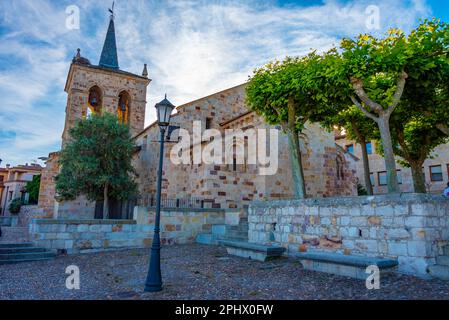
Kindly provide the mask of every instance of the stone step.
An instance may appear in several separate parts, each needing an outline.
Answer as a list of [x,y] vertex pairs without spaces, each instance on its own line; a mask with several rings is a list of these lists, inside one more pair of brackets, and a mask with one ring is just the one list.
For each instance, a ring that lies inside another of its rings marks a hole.
[[0,254],[0,261],[13,260],[26,260],[30,261],[38,259],[51,258],[55,257],[55,253],[48,251],[44,251],[46,252],[34,252],[18,253]]
[[228,233],[225,235],[220,237],[220,238],[233,239],[248,239],[248,234],[246,233]]
[[209,233],[201,233],[203,234],[198,234],[196,238],[196,243],[207,245],[217,245],[218,243],[218,242],[215,236]]
[[8,247],[4,248],[0,248],[0,254],[4,254],[23,253],[42,252],[46,252],[47,250],[46,248],[32,247]]
[[218,244],[225,246],[227,250],[228,254],[260,261],[265,261],[280,257],[282,256],[286,249],[282,247],[277,246],[265,245],[250,243],[246,241],[235,241],[221,240]]
[[440,265],[449,266],[449,256],[438,256],[436,259],[437,264]]
[[10,243],[4,242],[6,243],[0,243],[0,248],[11,248],[28,247],[33,247],[33,244],[28,242],[18,243]]
[[1,242],[8,242],[13,243],[24,242],[28,242],[28,228],[22,227],[2,227],[2,236],[0,239]]
[[211,232],[213,236],[221,236],[225,234],[226,232],[226,226],[224,225],[213,225],[211,228]]
[[229,232],[235,231],[240,232],[248,232],[249,229],[244,227],[236,226],[226,226],[226,231]]
[[226,233],[225,234],[239,233],[240,234],[248,234],[248,230],[232,229],[230,230],[226,230]]
[[449,280],[449,266],[442,265],[438,265],[437,263],[437,265],[433,265],[428,267],[428,273],[433,277],[443,280]]
[[219,240],[230,241],[235,241],[246,242],[248,241],[248,237],[241,236],[239,237],[232,237],[222,236],[224,237],[220,237]]
[[29,262],[44,261],[48,261],[53,259],[53,257],[50,257],[48,258],[29,259],[25,259],[9,260],[0,260],[0,265],[13,264],[15,264]]

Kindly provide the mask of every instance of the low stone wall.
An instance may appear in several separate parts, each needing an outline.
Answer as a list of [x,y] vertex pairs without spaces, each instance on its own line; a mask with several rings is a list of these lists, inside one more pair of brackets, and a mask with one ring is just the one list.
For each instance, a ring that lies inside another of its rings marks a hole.
[[38,246],[50,249],[59,250],[65,249],[69,253],[73,253],[99,251],[110,249],[126,248],[133,247],[148,247],[151,243],[150,233],[152,230],[150,225],[142,226],[137,226],[135,221],[131,220],[92,220],[44,219],[34,219],[29,228],[31,240]]
[[[56,250],[66,249],[68,253],[75,253],[99,251],[124,248],[151,247],[154,228],[155,211],[141,207],[135,207],[134,220],[104,220],[82,219],[34,219],[30,224],[29,228],[31,240],[38,246]],[[224,224],[225,218],[225,212],[220,210],[194,209],[174,209],[161,212],[161,244],[166,245],[193,243],[199,233],[210,231],[213,224]]]
[[[221,225],[225,224],[226,210],[214,209],[174,208],[172,209],[166,209],[161,212],[161,240],[162,244],[178,244],[193,243],[199,233],[210,232],[213,225]],[[134,214],[134,219],[138,225],[149,225],[154,226],[155,214],[155,210],[142,207],[135,207]]]
[[22,227],[28,227],[32,220],[35,219],[46,218],[46,214],[44,212],[42,208],[41,207],[40,209],[38,205],[23,205],[18,216],[19,222],[18,220],[18,224]]
[[391,257],[398,258],[400,272],[423,276],[427,276],[427,266],[434,264],[436,256],[442,253],[442,246],[449,244],[449,200],[440,196],[419,194],[399,194],[381,196],[330,198],[283,201],[257,202],[252,204],[249,209],[249,241],[256,243],[273,243],[283,245],[289,254],[307,250],[330,251],[346,254]]

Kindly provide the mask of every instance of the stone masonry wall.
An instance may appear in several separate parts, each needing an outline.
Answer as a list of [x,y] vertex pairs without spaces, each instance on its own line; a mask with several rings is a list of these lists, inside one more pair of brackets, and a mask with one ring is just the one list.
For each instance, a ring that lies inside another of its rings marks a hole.
[[49,158],[46,162],[46,167],[42,169],[41,178],[41,182],[40,186],[38,204],[39,208],[43,210],[45,217],[51,218],[53,215],[55,204],[55,183],[54,178],[59,172],[59,164],[58,166],[59,153],[55,152],[49,154]]
[[46,163],[46,167],[42,171],[40,190],[38,202],[38,206],[41,211],[43,211],[42,218],[82,219],[93,219],[95,211],[95,203],[88,201],[83,195],[72,201],[56,202],[55,197],[56,194],[54,177],[59,173],[59,166],[58,161],[59,157],[59,153],[52,153]]
[[[65,249],[69,254],[76,253],[110,250],[124,248],[135,248],[150,247],[152,243],[154,224],[154,212],[141,207],[135,209],[135,220],[101,220],[79,219],[74,220],[66,219],[34,219],[29,227],[31,239],[37,246],[55,250]],[[195,210],[178,210],[162,211],[161,216],[161,243],[165,245],[193,243],[199,233],[210,231],[213,224],[224,224],[225,218],[224,211]]]
[[[192,135],[193,121],[201,121],[204,132],[206,120],[209,118],[210,128],[223,132],[228,129],[240,129],[244,132],[251,129],[276,129],[279,133],[278,145],[279,155],[278,171],[273,176],[260,176],[258,165],[238,164],[235,171],[232,164],[173,164],[170,160],[170,151],[174,143],[165,144],[162,190],[163,197],[172,198],[198,198],[204,200],[208,207],[226,209],[241,208],[247,206],[253,201],[291,198],[293,194],[290,159],[287,138],[278,127],[269,125],[259,116],[248,110],[245,104],[245,86],[241,85],[186,104],[177,108],[178,112],[173,116],[170,124],[187,130]],[[325,197],[340,195],[356,195],[355,170],[355,163],[351,162],[336,146],[333,134],[327,132],[317,125],[308,123],[301,137],[304,170],[308,196]],[[153,124],[136,137],[136,142],[142,149],[133,161],[138,174],[138,182],[141,195],[145,198],[156,193],[157,166],[159,157],[159,127]],[[247,140],[236,141],[237,144],[247,145]],[[337,168],[338,164],[337,157],[341,158],[340,164],[341,168]],[[249,158],[245,149],[245,159]]]
[[102,95],[102,110],[110,113],[117,114],[119,95],[122,91],[127,91],[131,98],[130,107],[130,120],[129,124],[132,135],[136,135],[144,128],[146,97],[146,89],[151,80],[137,76],[103,69],[91,66],[81,66],[76,64],[72,64],[69,72],[66,89],[68,96],[67,102],[65,127],[63,135],[63,140],[68,139],[68,130],[73,127],[76,121],[86,117],[87,113],[88,98],[90,88],[96,86],[100,88]]
[[327,251],[349,254],[398,258],[400,272],[426,276],[427,265],[435,264],[435,257],[443,252],[441,247],[449,243],[449,200],[438,196],[413,194],[399,194],[382,196],[315,199],[288,201],[256,202],[249,207],[249,241],[256,243],[275,243],[284,246],[289,254],[308,250]]

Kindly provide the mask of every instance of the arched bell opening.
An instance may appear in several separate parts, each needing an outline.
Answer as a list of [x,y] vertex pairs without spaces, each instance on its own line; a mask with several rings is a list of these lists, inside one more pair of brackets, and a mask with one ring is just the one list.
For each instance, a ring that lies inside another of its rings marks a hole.
[[120,123],[125,124],[129,124],[130,116],[130,109],[131,101],[130,96],[127,91],[122,91],[119,95],[119,100],[117,108],[117,113],[119,120]]
[[94,114],[101,114],[102,110],[103,99],[103,95],[101,89],[97,86],[93,86],[93,87],[89,89],[88,103],[86,113],[86,117],[89,118]]

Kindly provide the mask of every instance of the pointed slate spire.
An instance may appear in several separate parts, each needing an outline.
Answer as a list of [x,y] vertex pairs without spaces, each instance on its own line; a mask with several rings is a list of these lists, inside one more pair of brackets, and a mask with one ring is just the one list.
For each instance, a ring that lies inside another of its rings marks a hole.
[[109,25],[106,36],[100,59],[99,66],[114,69],[119,69],[118,59],[117,54],[116,39],[115,35],[114,16],[113,7],[112,10],[110,8],[109,10],[111,13]]

